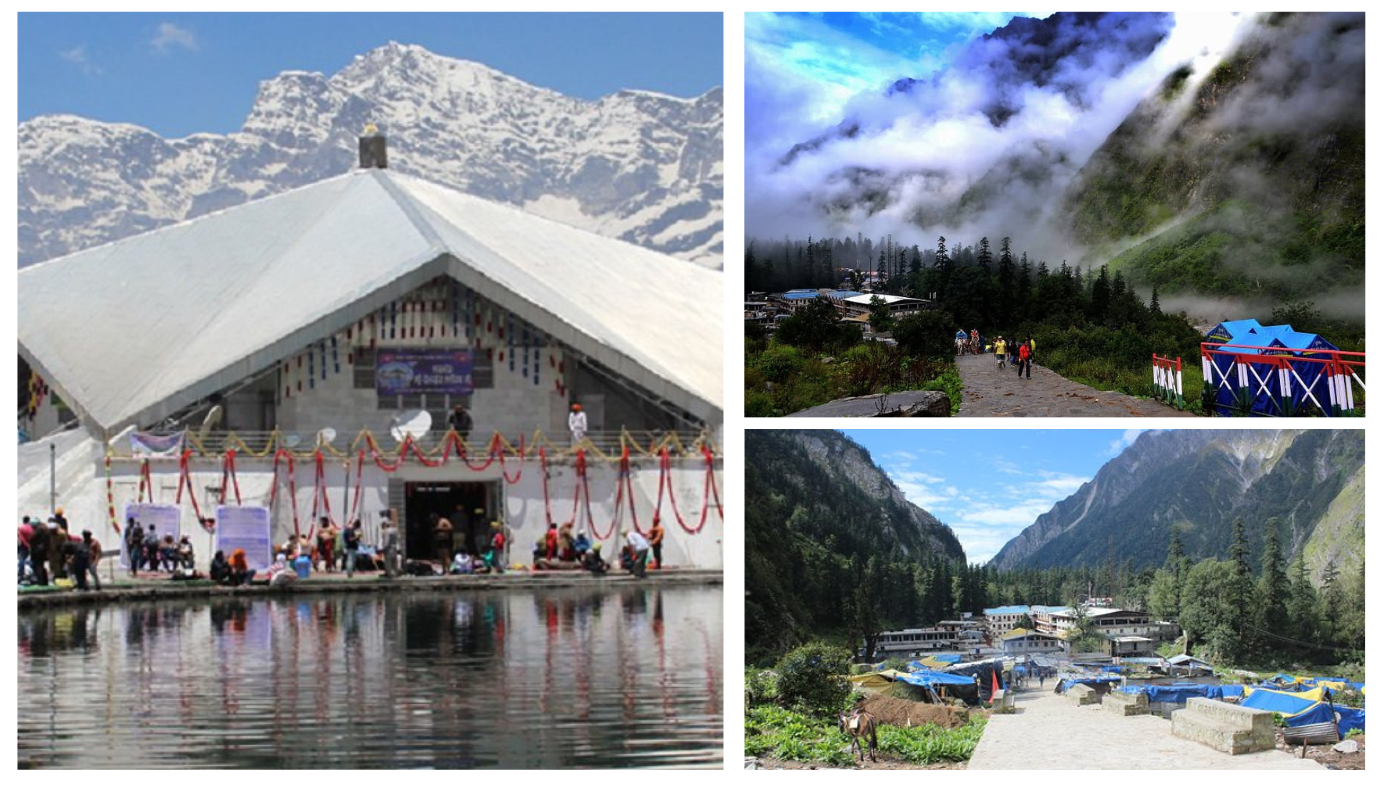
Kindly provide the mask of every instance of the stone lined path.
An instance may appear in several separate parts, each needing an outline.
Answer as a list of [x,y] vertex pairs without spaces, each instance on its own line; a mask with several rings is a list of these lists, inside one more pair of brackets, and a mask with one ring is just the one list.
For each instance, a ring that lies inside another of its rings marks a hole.
[[1176,769],[1322,769],[1317,762],[1275,750],[1233,756],[1173,735],[1170,722],[1153,715],[1122,717],[1102,709],[1100,705],[1072,706],[1065,697],[1052,693],[1052,682],[1043,689],[1032,689],[1016,694],[1016,715],[992,715],[969,763],[968,770],[1120,769],[1125,770]]
[[1032,366],[1031,379],[1018,378],[1014,366],[998,371],[993,354],[959,356],[956,361],[964,385],[962,402],[957,415],[977,417],[1191,417],[1191,415],[1152,399],[1142,399],[1111,391],[1101,391],[1069,380],[1041,366]]

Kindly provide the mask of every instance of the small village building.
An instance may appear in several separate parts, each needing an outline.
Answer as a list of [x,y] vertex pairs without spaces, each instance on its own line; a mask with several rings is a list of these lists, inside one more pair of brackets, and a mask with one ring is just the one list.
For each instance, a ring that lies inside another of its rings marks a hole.
[[1045,634],[1032,630],[1019,629],[1006,634],[1001,637],[1001,650],[1007,656],[1025,656],[1029,655],[1064,652],[1068,649],[1066,643],[1062,638]]
[[878,638],[876,652],[878,657],[891,658],[913,658],[954,649],[958,646],[959,640],[954,629],[940,625],[934,627],[882,632]]
[[1108,653],[1114,657],[1146,658],[1155,656],[1155,644],[1153,640],[1147,637],[1126,635],[1124,636],[1108,637]]
[[1022,618],[1029,615],[1031,607],[1026,605],[1011,605],[983,610],[989,639],[994,642],[999,641],[1002,636],[1020,626]]
[[852,316],[871,313],[873,298],[884,302],[888,308],[890,315],[895,318],[900,318],[926,309],[930,303],[926,301],[902,296],[885,294],[854,294],[840,298],[838,308],[848,316]]

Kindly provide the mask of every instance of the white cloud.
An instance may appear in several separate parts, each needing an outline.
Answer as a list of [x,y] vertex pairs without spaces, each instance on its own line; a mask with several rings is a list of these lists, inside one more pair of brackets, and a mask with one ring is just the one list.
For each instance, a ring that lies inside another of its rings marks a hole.
[[151,46],[157,51],[162,54],[166,53],[175,47],[179,47],[194,52],[198,47],[198,42],[195,36],[191,31],[169,22],[163,22],[158,26],[156,35],[151,41]]
[[63,60],[76,66],[85,73],[89,75],[98,75],[104,72],[101,68],[92,62],[87,52],[85,44],[80,44],[70,49],[57,51],[58,56]]
[[1133,428],[1124,431],[1121,437],[1111,442],[1108,451],[1106,455],[1110,457],[1117,456],[1133,443],[1147,429]]

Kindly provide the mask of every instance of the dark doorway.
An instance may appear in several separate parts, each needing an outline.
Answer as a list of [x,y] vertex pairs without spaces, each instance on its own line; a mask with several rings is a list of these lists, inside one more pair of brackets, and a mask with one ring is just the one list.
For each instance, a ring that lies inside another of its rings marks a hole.
[[453,551],[465,546],[471,554],[477,553],[477,533],[484,535],[495,501],[493,483],[441,482],[405,483],[405,553],[407,558],[421,560],[438,560],[438,552],[433,525],[433,515],[447,518],[454,524]]

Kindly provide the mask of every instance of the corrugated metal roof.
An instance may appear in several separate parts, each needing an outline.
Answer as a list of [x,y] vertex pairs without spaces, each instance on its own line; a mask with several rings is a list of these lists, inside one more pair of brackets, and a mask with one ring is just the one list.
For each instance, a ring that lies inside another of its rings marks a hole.
[[19,271],[19,350],[78,412],[106,429],[155,421],[270,365],[442,275],[449,275],[577,350],[706,421],[720,421],[722,406],[722,275],[678,259],[593,234],[387,170],[362,170]]

